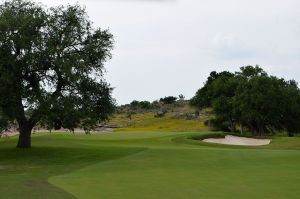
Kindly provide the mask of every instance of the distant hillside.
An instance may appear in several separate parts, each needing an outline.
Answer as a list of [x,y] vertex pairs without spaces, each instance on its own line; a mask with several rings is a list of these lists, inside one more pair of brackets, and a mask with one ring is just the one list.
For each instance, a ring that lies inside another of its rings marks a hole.
[[199,111],[189,105],[189,101],[185,100],[179,100],[171,104],[156,102],[151,103],[151,106],[144,108],[140,107],[136,101],[131,105],[124,105],[119,107],[117,112],[110,120],[108,124],[114,126],[118,126],[121,127],[114,130],[116,131],[181,131],[199,131],[208,129],[203,123],[210,118],[210,109],[206,109],[199,112]]

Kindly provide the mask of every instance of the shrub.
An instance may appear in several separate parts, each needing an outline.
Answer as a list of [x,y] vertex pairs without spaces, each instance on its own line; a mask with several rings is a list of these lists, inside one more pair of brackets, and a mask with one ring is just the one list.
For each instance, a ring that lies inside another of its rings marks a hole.
[[160,98],[160,100],[159,101],[165,104],[172,104],[176,102],[177,98],[178,97],[171,96],[167,96],[169,97]]

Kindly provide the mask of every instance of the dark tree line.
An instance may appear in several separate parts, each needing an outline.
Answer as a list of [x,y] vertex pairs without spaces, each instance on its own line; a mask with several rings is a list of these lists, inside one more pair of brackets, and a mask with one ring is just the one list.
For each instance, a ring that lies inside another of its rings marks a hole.
[[[146,110],[160,108],[160,107],[162,104],[166,104],[170,105],[171,104],[175,104],[178,98],[173,96],[166,96],[168,97],[161,98],[152,102],[148,101],[142,101],[134,100],[129,104],[127,104],[120,107],[128,107],[133,110],[141,109]],[[184,96],[182,94],[178,96],[180,100],[184,100]]]
[[287,81],[283,79],[268,75],[263,69],[258,66],[247,66],[240,68],[239,72],[232,73],[227,71],[218,73],[212,72],[203,87],[197,91],[195,96],[191,99],[190,103],[199,108],[212,107],[214,112],[215,116],[210,122],[214,126],[220,129],[234,132],[238,129],[242,132],[246,130],[250,131],[255,135],[275,134],[277,132],[286,131],[291,136],[300,131],[300,92],[296,82],[292,80]]

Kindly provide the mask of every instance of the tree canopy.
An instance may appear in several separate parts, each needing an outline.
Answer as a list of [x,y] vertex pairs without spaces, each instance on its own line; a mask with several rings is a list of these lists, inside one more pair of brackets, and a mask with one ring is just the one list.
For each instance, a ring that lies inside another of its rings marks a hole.
[[212,107],[216,117],[210,122],[214,125],[224,130],[236,131],[238,126],[242,132],[245,127],[256,135],[262,135],[271,133],[275,133],[279,131],[287,131],[290,136],[299,132],[300,128],[299,120],[300,118],[300,92],[294,80],[287,81],[283,79],[268,75],[263,69],[258,66],[247,66],[241,68],[239,72],[233,73],[226,71],[218,73],[213,71],[208,78],[204,86],[198,90],[196,94],[191,100],[191,104],[199,108]]
[[176,102],[177,98],[178,97],[170,96],[166,96],[168,97],[160,98],[159,102],[161,102],[165,104],[172,104]]
[[31,147],[30,136],[31,130],[39,121],[51,127],[73,129],[80,126],[89,131],[100,121],[106,120],[113,110],[114,101],[111,95],[112,87],[103,79],[104,67],[104,62],[111,58],[111,51],[113,47],[113,36],[109,31],[98,28],[93,28],[92,23],[88,18],[85,9],[77,5],[62,6],[45,9],[42,5],[26,0],[7,1],[0,5],[0,122],[2,129],[11,121],[17,121],[20,131],[18,147]]

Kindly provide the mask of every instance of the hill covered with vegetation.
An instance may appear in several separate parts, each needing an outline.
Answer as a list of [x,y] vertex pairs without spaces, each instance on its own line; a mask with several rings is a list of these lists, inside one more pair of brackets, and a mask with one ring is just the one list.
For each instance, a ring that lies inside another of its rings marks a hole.
[[185,100],[182,98],[177,99],[176,97],[170,96],[153,102],[145,101],[134,101],[129,104],[124,105],[117,107],[116,113],[113,115],[106,126],[111,127],[119,127],[114,130],[119,131],[172,131],[176,132],[181,131],[197,131],[206,130],[207,128],[204,124],[206,120],[207,120],[211,117],[211,113],[210,109],[204,109],[200,111],[194,107],[189,105],[189,100]]

